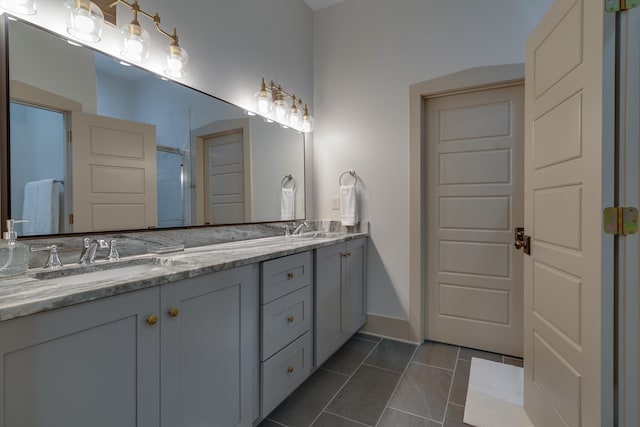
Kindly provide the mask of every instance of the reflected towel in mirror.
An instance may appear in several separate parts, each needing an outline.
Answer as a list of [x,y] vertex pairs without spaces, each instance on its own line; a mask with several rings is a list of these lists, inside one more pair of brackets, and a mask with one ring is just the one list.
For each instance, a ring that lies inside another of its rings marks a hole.
[[23,235],[33,235],[57,233],[59,230],[59,204],[58,187],[53,179],[47,179],[38,181],[28,182],[25,186],[22,219],[29,221],[23,225]]

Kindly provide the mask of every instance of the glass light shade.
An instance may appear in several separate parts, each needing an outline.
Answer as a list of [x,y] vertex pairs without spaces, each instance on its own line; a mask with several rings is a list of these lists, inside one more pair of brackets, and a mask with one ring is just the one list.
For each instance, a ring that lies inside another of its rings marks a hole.
[[290,110],[289,115],[289,123],[291,127],[297,128],[300,124],[302,118],[302,114],[299,108],[294,104]]
[[88,0],[68,0],[64,3],[67,10],[67,32],[79,40],[90,42],[96,42],[100,41],[104,19],[103,11],[94,3]]
[[271,105],[269,94],[266,90],[262,90],[258,92],[257,91],[256,95],[256,107],[257,111],[261,114],[266,114],[270,113],[270,109]]
[[36,14],[36,9],[35,0],[0,0],[0,7],[8,11],[16,13],[21,14],[31,15]]
[[188,62],[189,57],[187,51],[176,44],[171,44],[168,49],[167,62],[167,67],[165,70],[165,74],[171,77],[176,78],[181,78],[185,77],[186,73],[186,66]]
[[150,37],[147,31],[138,24],[133,22],[122,27],[120,31],[121,33],[121,55],[126,59],[135,62],[144,62],[148,57],[149,51]]
[[286,103],[282,98],[274,100],[273,105],[274,118],[278,121],[282,121],[286,120],[288,112],[288,109]]
[[313,124],[314,120],[312,116],[307,114],[305,114],[302,119],[302,128],[303,132],[308,133],[314,132],[313,131]]

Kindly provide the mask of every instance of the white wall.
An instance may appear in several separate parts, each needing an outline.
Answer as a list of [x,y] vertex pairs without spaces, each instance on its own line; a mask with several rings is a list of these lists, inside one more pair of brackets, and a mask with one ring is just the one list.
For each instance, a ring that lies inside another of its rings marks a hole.
[[338,177],[344,170],[355,169],[361,180],[358,185],[362,198],[362,220],[370,222],[371,239],[368,276],[369,313],[407,320],[409,301],[409,173],[409,85],[476,66],[523,62],[526,38],[553,0],[449,0],[440,2],[419,0],[346,0],[342,3],[314,12],[314,87],[316,127],[314,135],[314,196],[315,216],[324,219],[339,219],[339,212],[331,209],[331,197],[338,195]]

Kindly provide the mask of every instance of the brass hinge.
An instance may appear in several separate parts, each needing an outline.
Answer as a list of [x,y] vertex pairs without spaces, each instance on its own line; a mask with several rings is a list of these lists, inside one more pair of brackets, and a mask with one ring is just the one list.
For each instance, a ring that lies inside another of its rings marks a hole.
[[640,5],[640,0],[605,0],[605,11],[613,13],[621,11],[625,11],[636,7]]
[[612,207],[608,208],[605,208],[603,214],[603,226],[605,234],[624,235],[638,234],[638,209],[631,207]]
[[72,224],[74,223],[74,216],[73,214],[69,214],[69,224],[73,225]]
[[70,143],[72,142],[72,131],[68,131],[67,134],[67,142]]

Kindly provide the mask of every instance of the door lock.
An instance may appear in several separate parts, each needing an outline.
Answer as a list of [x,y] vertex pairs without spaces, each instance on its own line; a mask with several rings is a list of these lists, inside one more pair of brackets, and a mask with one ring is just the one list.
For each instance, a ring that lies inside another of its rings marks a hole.
[[524,234],[524,227],[516,227],[515,230],[515,236],[514,247],[518,250],[523,249],[524,254],[530,255],[531,251],[531,237]]

